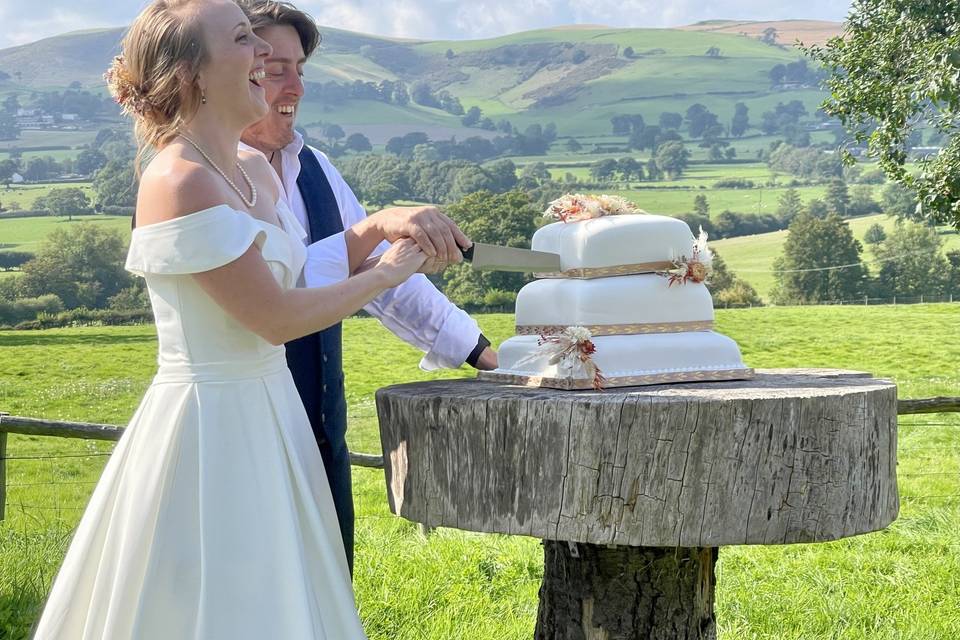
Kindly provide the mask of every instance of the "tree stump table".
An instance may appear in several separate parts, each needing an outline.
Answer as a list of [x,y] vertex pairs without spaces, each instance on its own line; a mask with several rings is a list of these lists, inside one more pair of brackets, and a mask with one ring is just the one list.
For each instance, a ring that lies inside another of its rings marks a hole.
[[544,539],[545,565],[535,637],[540,640],[699,639],[716,637],[713,608],[716,556],[721,545],[778,544],[827,541],[883,529],[897,517],[899,504],[896,481],[896,385],[862,373],[825,370],[759,370],[754,380],[621,388],[598,392],[526,388],[472,380],[439,381],[392,386],[376,392],[390,509],[396,514],[427,526],[532,536]]

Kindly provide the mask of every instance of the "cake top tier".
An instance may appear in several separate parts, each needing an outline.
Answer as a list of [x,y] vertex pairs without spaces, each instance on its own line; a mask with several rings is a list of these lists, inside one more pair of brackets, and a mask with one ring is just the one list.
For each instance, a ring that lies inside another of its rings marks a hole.
[[556,222],[537,229],[532,240],[532,249],[559,254],[563,271],[578,269],[598,269],[622,266],[626,272],[658,271],[668,269],[675,260],[693,256],[695,240],[688,225],[681,220],[664,216],[644,214],[626,214],[599,217],[575,222]]

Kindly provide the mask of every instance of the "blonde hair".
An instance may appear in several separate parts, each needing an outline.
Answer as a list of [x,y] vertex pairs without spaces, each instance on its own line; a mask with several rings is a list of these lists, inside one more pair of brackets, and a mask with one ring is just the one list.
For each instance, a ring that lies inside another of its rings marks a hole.
[[[122,53],[114,59],[104,76],[110,91],[125,113],[133,117],[138,147],[136,170],[139,178],[145,151],[163,146],[173,139],[182,125],[193,117],[201,105],[202,93],[196,81],[199,70],[208,57],[201,26],[193,13],[186,9],[197,0],[154,0],[137,16],[122,41]],[[188,79],[189,85],[184,91],[184,79]]]

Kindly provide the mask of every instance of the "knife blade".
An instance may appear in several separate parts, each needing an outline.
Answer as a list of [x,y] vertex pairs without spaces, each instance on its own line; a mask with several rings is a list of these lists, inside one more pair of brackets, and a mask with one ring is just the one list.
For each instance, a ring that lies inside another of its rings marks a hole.
[[552,253],[480,243],[475,242],[472,246],[466,249],[461,248],[465,261],[469,262],[474,269],[481,270],[527,272],[560,272],[560,255]]

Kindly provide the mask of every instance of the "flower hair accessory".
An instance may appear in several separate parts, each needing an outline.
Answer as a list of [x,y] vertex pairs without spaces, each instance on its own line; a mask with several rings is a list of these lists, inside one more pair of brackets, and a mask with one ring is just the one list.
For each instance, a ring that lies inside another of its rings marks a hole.
[[139,116],[143,116],[154,110],[155,106],[147,96],[145,90],[135,82],[131,78],[125,64],[125,59],[123,55],[114,56],[110,66],[103,76],[111,93],[116,101],[121,107],[125,113]]
[[578,194],[568,194],[551,202],[542,216],[566,223],[590,219],[610,215],[616,215],[641,212],[634,204],[618,196],[601,195],[597,196]]
[[549,364],[559,365],[569,371],[572,378],[576,367],[582,368],[588,378],[592,380],[594,390],[602,391],[606,379],[592,359],[593,355],[596,351],[596,347],[592,340],[592,333],[583,326],[574,326],[567,328],[558,335],[540,335],[538,345],[550,356],[548,360]]
[[700,233],[693,246],[692,255],[688,260],[685,255],[672,259],[673,268],[659,274],[668,278],[670,287],[674,284],[684,284],[688,282],[703,283],[707,280],[711,271],[712,259],[712,254],[707,246],[707,233],[700,227]]

